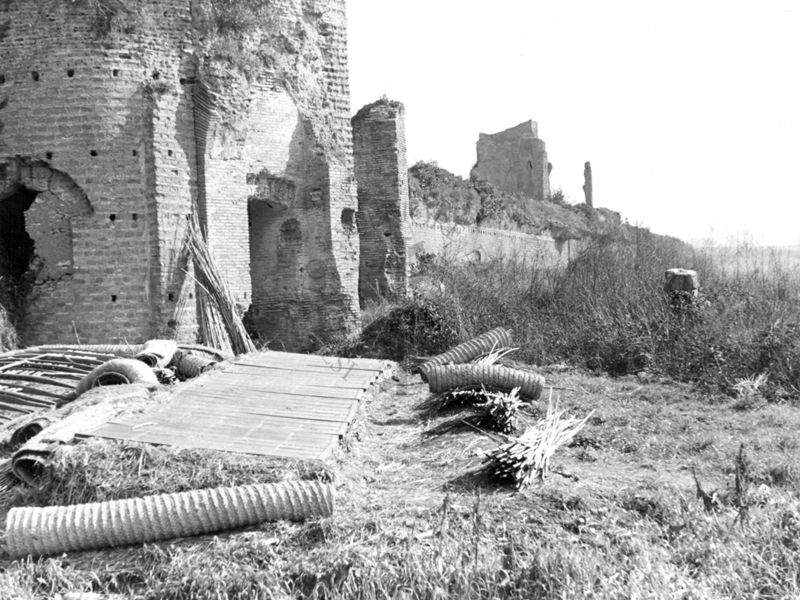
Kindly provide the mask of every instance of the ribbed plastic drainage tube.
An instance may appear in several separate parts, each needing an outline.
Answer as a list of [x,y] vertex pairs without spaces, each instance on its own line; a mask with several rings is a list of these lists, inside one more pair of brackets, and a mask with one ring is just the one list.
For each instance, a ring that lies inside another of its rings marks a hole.
[[178,349],[177,343],[171,340],[155,339],[146,342],[141,350],[136,354],[135,358],[143,362],[147,365],[153,368],[164,368],[169,365]]
[[201,490],[139,498],[69,506],[12,508],[7,516],[6,535],[8,552],[11,558],[19,558],[143,543],[180,537],[186,537],[246,527],[273,520],[298,520],[331,515],[334,509],[334,493],[331,485],[313,481],[296,481]]
[[528,372],[497,365],[466,364],[464,365],[446,365],[432,366],[428,371],[428,380],[429,388],[432,393],[440,393],[457,389],[478,389],[482,387],[509,392],[516,387],[520,387],[519,396],[535,400],[540,396],[545,382],[542,376]]
[[449,350],[430,359],[421,365],[419,369],[423,381],[427,381],[430,369],[437,365],[465,363],[495,349],[506,348],[512,346],[512,330],[500,327],[491,330],[454,347]]

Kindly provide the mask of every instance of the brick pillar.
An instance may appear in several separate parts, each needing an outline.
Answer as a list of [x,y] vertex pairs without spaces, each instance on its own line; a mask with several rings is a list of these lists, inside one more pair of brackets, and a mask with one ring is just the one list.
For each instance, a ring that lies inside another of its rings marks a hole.
[[409,266],[407,259],[410,233],[408,178],[403,104],[382,99],[361,109],[352,119],[354,143],[355,170],[357,182],[358,212],[357,221],[360,243],[359,295],[361,302],[383,296],[396,299],[405,296],[408,288]]

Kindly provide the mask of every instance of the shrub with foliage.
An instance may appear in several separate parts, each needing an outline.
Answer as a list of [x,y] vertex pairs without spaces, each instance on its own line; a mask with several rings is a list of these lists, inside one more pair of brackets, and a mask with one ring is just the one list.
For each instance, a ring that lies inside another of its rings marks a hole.
[[434,355],[443,352],[460,341],[460,325],[456,318],[459,313],[451,300],[439,296],[407,301],[398,306],[391,307],[365,326],[360,336],[355,340],[346,341],[328,350],[338,355],[384,358],[400,361],[413,357]]

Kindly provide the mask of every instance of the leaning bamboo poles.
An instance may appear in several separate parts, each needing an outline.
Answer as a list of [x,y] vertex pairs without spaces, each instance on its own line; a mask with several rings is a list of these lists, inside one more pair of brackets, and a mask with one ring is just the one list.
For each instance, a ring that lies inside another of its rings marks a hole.
[[196,215],[189,223],[186,241],[186,248],[193,264],[193,275],[198,287],[198,308],[200,332],[205,344],[225,350],[229,349],[237,355],[257,350],[250,337],[236,309],[236,302],[228,285],[216,264],[203,234]]

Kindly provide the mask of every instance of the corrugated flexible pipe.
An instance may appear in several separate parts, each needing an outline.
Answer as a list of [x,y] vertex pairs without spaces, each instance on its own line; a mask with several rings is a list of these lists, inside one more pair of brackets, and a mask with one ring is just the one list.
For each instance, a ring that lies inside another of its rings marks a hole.
[[479,389],[484,388],[509,392],[516,387],[520,387],[519,396],[534,400],[538,399],[543,389],[545,381],[541,375],[497,365],[471,364],[464,365],[442,365],[432,366],[428,371],[428,380],[429,388],[432,393],[440,393],[458,389]]
[[430,368],[437,365],[465,363],[495,349],[506,348],[513,345],[512,330],[498,327],[454,347],[449,350],[430,359],[419,367],[420,374],[423,380],[427,382]]
[[179,350],[186,352],[193,352],[201,354],[201,355],[206,354],[214,357],[217,362],[232,359],[234,355],[219,349],[197,344],[181,344],[178,344]]
[[181,537],[193,536],[240,528],[280,519],[301,520],[332,515],[334,508],[334,493],[331,485],[313,481],[293,481],[202,490],[71,506],[37,507],[17,507],[10,510],[7,517],[6,534],[8,552],[12,559],[74,551],[138,544]]
[[172,363],[179,378],[184,380],[196,377],[214,367],[218,361],[205,357],[178,350],[173,357]]
[[136,354],[135,358],[143,362],[147,365],[153,368],[164,368],[169,365],[178,349],[177,343],[172,340],[154,339],[146,342],[141,350]]

